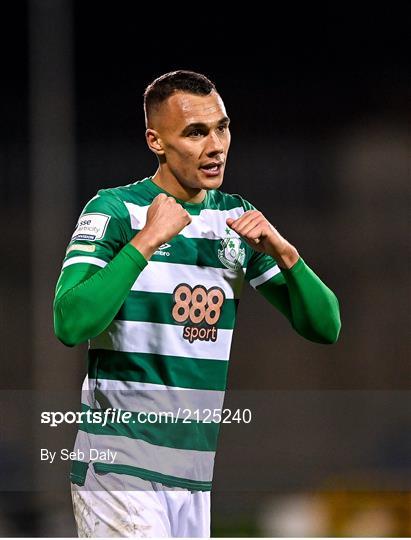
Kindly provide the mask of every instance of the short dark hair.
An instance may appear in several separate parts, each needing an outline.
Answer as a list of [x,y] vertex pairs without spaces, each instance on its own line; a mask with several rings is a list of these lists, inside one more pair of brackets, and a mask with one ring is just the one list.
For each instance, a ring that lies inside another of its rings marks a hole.
[[158,106],[176,92],[179,91],[197,95],[209,95],[212,91],[216,91],[216,86],[206,76],[192,71],[182,70],[178,70],[164,74],[157,78],[151,83],[147,87],[144,93],[144,108],[146,120],[147,121],[150,111],[154,108]]

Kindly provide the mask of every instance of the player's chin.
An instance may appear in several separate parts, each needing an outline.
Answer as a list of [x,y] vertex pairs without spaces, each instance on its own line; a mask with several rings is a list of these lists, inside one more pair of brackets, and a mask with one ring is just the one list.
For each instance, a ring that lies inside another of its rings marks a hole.
[[224,173],[224,167],[220,167],[217,174],[210,174],[210,172],[205,169],[199,169],[198,173],[198,177],[202,188],[205,189],[218,189],[221,185],[223,181]]

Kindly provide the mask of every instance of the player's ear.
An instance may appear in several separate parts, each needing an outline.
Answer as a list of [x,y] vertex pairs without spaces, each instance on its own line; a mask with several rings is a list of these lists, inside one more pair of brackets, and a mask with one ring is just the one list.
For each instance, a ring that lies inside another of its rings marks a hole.
[[145,133],[148,146],[154,153],[160,156],[160,155],[164,155],[164,151],[162,141],[160,137],[158,132],[154,129],[148,128]]

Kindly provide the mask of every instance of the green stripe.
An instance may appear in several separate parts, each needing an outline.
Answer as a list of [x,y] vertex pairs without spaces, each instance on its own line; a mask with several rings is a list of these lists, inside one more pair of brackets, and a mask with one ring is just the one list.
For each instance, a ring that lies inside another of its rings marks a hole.
[[[170,247],[162,251],[170,254],[168,255],[153,255],[151,260],[159,262],[169,262],[179,264],[185,264],[199,266],[205,266],[215,268],[228,269],[220,260],[218,256],[218,251],[222,249],[221,240],[202,238],[188,238],[182,235],[178,235],[169,241]],[[248,259],[251,255],[251,250],[247,248],[244,241],[241,247],[246,248],[246,258],[243,264],[244,268],[247,264]]]
[[90,349],[88,353],[89,357],[89,378],[151,383],[192,389],[225,390],[226,384],[228,365],[227,361],[203,359],[194,359],[175,356],[170,356],[148,353],[135,353],[105,350],[101,349]]
[[[131,291],[125,301],[115,318],[117,320],[147,322],[169,324],[184,326],[184,325],[175,321],[172,315],[172,310],[175,303],[172,294],[164,293],[155,293],[139,291]],[[216,328],[227,329],[232,330],[235,325],[235,321],[238,304],[238,300],[226,299],[220,313],[220,317],[217,322]],[[206,326],[205,324],[199,326]]]
[[[104,192],[110,192],[127,202],[129,202],[143,206],[147,205],[148,200],[151,202],[154,197],[161,193],[168,193],[157,186],[149,177],[140,182],[117,188],[106,190]],[[237,208],[243,208],[243,199],[238,195],[234,195],[228,194],[219,190],[208,190],[205,198],[203,202],[198,204],[186,203],[177,199],[191,215],[199,215],[203,209],[208,209],[231,210]]]
[[174,487],[181,487],[191,490],[206,491],[210,491],[212,486],[212,482],[190,480],[184,478],[167,475],[146,469],[128,465],[100,463],[96,462],[93,465],[96,472],[108,473],[111,472],[119,474],[126,474],[138,477],[150,481],[161,483],[164,485]]
[[234,194],[228,194],[222,191],[218,190],[211,190],[208,192],[207,205],[207,209],[230,210],[237,208],[240,208],[244,210],[243,204],[243,200],[240,195]]
[[[81,430],[94,435],[115,436],[123,436],[128,438],[141,440],[159,446],[178,449],[204,451],[215,451],[217,446],[217,442],[220,424],[215,422],[189,421],[185,421],[179,418],[172,422],[170,417],[159,420],[154,423],[144,421],[145,417],[140,420],[137,413],[133,412],[127,422],[114,422],[110,419],[106,425],[84,421],[80,426]],[[93,409],[82,403],[82,411],[102,411],[102,409]]]
[[[187,238],[182,235],[178,235],[169,241],[170,247],[161,251],[166,255],[153,254],[150,260],[156,262],[180,264],[185,264],[194,266],[227,269],[218,257],[218,252],[221,248],[221,240],[216,240],[201,238]],[[97,249],[93,252],[84,252],[80,250],[71,251],[65,256],[65,261],[71,258],[81,256],[97,257],[107,262],[110,260],[110,250],[100,245],[97,241],[93,242],[81,240],[76,240],[71,243],[86,245],[95,245]],[[246,258],[242,266],[246,267],[252,252],[243,241],[242,246],[246,248]],[[130,241],[140,230],[134,230],[130,232]]]
[[248,282],[259,276],[268,270],[278,265],[277,264],[276,260],[272,257],[264,253],[259,253],[254,255],[254,256],[247,268],[245,278]]
[[77,460],[73,460],[71,464],[71,468],[70,477],[72,483],[82,486],[84,485],[88,468],[88,463]]
[[[139,182],[113,188],[103,189],[97,193],[101,196],[111,196],[119,200],[135,204],[141,206],[148,206],[159,193],[167,193],[147,178]],[[217,210],[231,210],[237,208],[244,209],[243,200],[239,195],[228,194],[219,190],[209,190],[203,203],[196,204],[188,203],[181,201],[187,211],[192,215],[199,215],[201,211],[206,209]]]
[[[109,188],[98,192],[101,195],[106,195],[113,196],[123,202],[129,202],[141,206],[147,206],[151,204],[154,198],[151,190],[147,189],[148,185],[144,179],[143,181],[113,188]],[[129,211],[124,207],[127,213]]]

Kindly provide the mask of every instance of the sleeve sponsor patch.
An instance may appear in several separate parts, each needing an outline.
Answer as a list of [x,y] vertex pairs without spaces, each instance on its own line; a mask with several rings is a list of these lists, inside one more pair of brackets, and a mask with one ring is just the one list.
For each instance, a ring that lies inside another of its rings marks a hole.
[[75,244],[71,244],[66,251],[66,254],[71,253],[69,252],[73,251],[94,252],[96,250],[96,246],[94,245]]
[[111,216],[99,213],[88,213],[90,214],[85,214],[80,217],[72,236],[72,240],[87,240],[92,241],[102,239],[105,233]]

